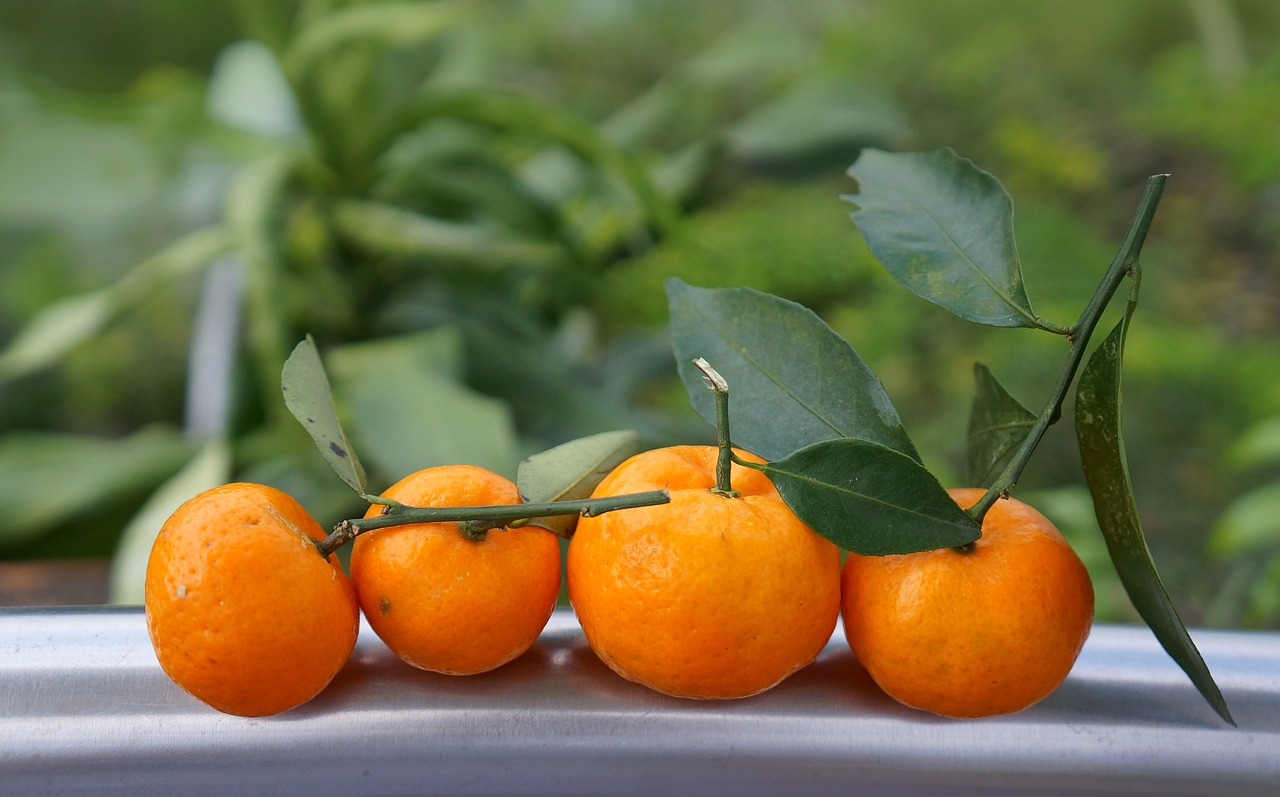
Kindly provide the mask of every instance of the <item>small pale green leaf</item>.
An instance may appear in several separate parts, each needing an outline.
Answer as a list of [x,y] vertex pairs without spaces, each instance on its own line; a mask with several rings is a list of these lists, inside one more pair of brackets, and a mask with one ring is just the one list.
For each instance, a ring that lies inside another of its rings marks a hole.
[[[546,502],[589,498],[595,488],[605,476],[629,457],[640,452],[640,437],[635,431],[626,430],[602,433],[570,441],[525,459],[519,466],[517,483],[524,502]],[[569,537],[576,525],[577,515],[561,515],[534,519],[530,523],[550,530],[563,537]]]
[[1134,307],[1131,302],[1124,317],[1091,357],[1081,375],[1076,398],[1076,429],[1085,475],[1111,558],[1133,605],[1172,659],[1180,666],[1212,708],[1226,721],[1235,725],[1225,701],[1208,668],[1182,622],[1158,574],[1142,532],[1132,489],[1122,435],[1121,400],[1121,371],[1124,345]]
[[997,179],[950,149],[919,153],[892,153],[866,149],[848,171],[858,182],[859,193],[844,198],[857,206],[851,215],[872,253],[900,283],[918,295],[972,322],[1005,327],[1039,327],[1026,294],[1013,232],[1013,207],[1009,196]]
[[902,554],[963,545],[978,539],[981,526],[960,508],[933,476],[915,459],[875,442],[847,438],[816,443],[762,468],[789,507],[813,530],[843,548],[864,555]]
[[1234,500],[1215,525],[1209,540],[1209,550],[1221,556],[1237,556],[1252,553],[1263,553],[1272,548],[1280,549],[1280,481],[1253,489]]
[[309,336],[297,345],[282,369],[281,386],[286,406],[307,431],[326,461],[340,478],[359,495],[367,493],[365,472],[340,423],[327,375],[313,340]]
[[807,445],[824,440],[856,438],[878,442],[916,460],[920,459],[879,379],[850,346],[813,312],[794,302],[747,288],[717,289],[696,288],[671,277],[667,282],[673,343],[679,372],[693,405],[706,421],[715,424],[714,400],[693,360],[702,356],[724,377],[730,386],[731,432],[734,443],[767,459],[779,459]]
[[259,135],[275,138],[285,138],[298,134],[302,127],[295,99],[287,83],[277,60],[269,47],[261,41],[247,39],[229,43],[219,54],[210,75],[206,104],[208,115],[223,124]]
[[1280,414],[1262,421],[1246,430],[1231,447],[1228,453],[1228,462],[1234,467],[1240,469],[1265,466],[1280,462]]
[[994,475],[996,467],[1012,451],[1022,444],[1037,419],[1036,415],[1021,404],[1009,393],[984,364],[976,362],[974,367],[976,392],[969,419],[967,446],[968,482],[971,486],[986,485]]
[[184,502],[199,493],[228,482],[231,468],[230,448],[223,438],[215,438],[206,443],[201,451],[176,474],[158,488],[126,526],[112,561],[111,580],[111,602],[121,604],[141,604],[143,600],[145,572],[151,549],[160,529],[171,514]]

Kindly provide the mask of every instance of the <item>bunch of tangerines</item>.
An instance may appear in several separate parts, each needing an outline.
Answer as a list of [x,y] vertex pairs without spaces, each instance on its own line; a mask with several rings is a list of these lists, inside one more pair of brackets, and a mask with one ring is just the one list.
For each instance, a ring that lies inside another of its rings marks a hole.
[[[904,555],[848,556],[798,519],[763,473],[737,463],[760,461],[724,441],[718,446],[677,446],[642,452],[623,461],[596,485],[593,500],[664,490],[664,502],[583,515],[568,545],[567,578],[570,601],[593,652],[619,675],[668,695],[702,699],[744,698],[771,688],[816,659],[843,613],[844,633],[857,658],[887,694],[907,705],[948,716],[973,717],[1018,711],[1045,697],[1067,676],[1092,626],[1094,594],[1084,566],[1049,520],[1013,498],[1000,500],[985,514],[980,540],[965,546]],[[272,715],[305,703],[325,688],[348,660],[356,642],[360,613],[396,656],[419,669],[459,676],[497,669],[531,648],[554,610],[562,579],[558,537],[546,528],[518,523],[420,522],[371,527],[354,536],[349,578],[325,543],[327,534],[292,497],[265,485],[234,483],[203,492],[185,503],[165,522],[150,555],[145,584],[146,623],[162,669],[183,688],[219,711],[246,716]],[[365,517],[384,515],[389,507],[519,507],[517,484],[477,466],[455,465],[422,469],[389,488]],[[950,491],[961,507],[977,502],[982,489]]]

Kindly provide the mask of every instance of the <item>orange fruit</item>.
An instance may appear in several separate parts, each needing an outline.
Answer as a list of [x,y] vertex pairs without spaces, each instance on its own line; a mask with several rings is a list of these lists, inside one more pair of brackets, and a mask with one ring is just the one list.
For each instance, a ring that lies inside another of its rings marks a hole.
[[[534,526],[489,530],[480,541],[466,538],[457,522],[407,524],[366,532],[355,539],[351,555],[351,572],[361,606],[372,628],[399,658],[418,668],[454,676],[485,672],[507,663],[530,648],[550,618],[560,591],[560,539],[550,531]],[[522,503],[516,485],[502,476],[474,466],[454,465],[424,469],[406,477],[382,494],[409,506],[433,507],[506,505]],[[378,515],[383,508],[373,505],[365,517]]]
[[[968,551],[949,548],[904,555],[872,557],[849,554],[842,575],[844,628],[850,646],[876,683],[890,696],[909,706],[952,717],[977,717],[1014,712],[1036,703],[1054,690],[1069,673],[1091,629],[1094,601],[1091,581],[1081,561],[1051,522],[1029,505],[1013,499],[997,500],[984,518],[981,536]],[[973,487],[948,491],[961,507],[975,504],[984,492]]]
[[624,677],[669,695],[694,698],[738,698],[765,691],[812,661],[830,639],[839,611],[839,549],[812,531],[789,510],[765,475],[734,464],[730,483],[741,495],[737,499],[714,494],[717,449],[710,446],[678,446],[641,453],[622,463],[596,487],[595,498],[660,489],[670,491],[670,504],[617,511],[581,519],[569,546],[567,565],[569,597],[591,647],[603,662]]
[[312,542],[326,536],[317,523],[294,499],[277,489],[257,484],[235,483],[204,491],[186,502],[165,521],[150,553],[145,579],[144,602],[148,631],[162,669],[185,690],[219,711],[242,716],[263,716],[281,712],[308,701],[326,687],[348,659],[357,639],[359,615],[353,588],[333,556],[325,559]]

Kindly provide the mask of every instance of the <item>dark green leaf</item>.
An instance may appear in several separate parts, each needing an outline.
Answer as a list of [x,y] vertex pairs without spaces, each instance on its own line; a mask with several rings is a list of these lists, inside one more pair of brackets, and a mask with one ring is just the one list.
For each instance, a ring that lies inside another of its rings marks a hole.
[[284,365],[281,377],[282,389],[286,406],[308,432],[325,459],[339,477],[358,494],[367,494],[365,472],[340,423],[328,379],[313,341],[309,336],[298,344]]
[[747,288],[719,289],[695,288],[673,278],[667,281],[671,328],[678,369],[695,409],[710,423],[715,423],[714,399],[692,361],[701,356],[729,382],[732,429],[733,442],[767,459],[778,459],[814,442],[843,438],[857,438],[877,442],[913,458],[920,459],[880,381],[854,350],[813,312],[796,303]]
[[897,280],[913,292],[972,322],[1005,327],[1039,327],[1026,295],[1013,233],[1011,199],[996,178],[948,149],[922,153],[891,153],[866,149],[848,172],[858,181],[859,193],[844,198],[858,207],[851,215],[871,251]]
[[968,463],[968,483],[972,486],[984,486],[993,475],[998,464],[1012,451],[1022,444],[1037,419],[1036,415],[1021,404],[1009,393],[983,363],[974,363],[976,393],[969,420],[967,445]]
[[865,555],[901,554],[967,544],[979,538],[980,526],[956,504],[934,477],[916,460],[880,444],[866,440],[840,439],[813,444],[783,459],[762,467],[790,508],[815,531],[841,547]]
[[[640,451],[639,434],[630,430],[602,433],[568,442],[525,459],[519,466],[517,482],[524,502],[547,502],[588,498],[603,478],[626,459]],[[530,524],[546,528],[564,537],[570,536],[576,524],[577,515],[560,515],[530,520]]]
[[1224,699],[1163,586],[1143,536],[1131,484],[1122,436],[1121,409],[1121,369],[1124,345],[1134,305],[1130,304],[1125,316],[1093,354],[1081,375],[1076,397],[1076,428],[1086,480],[1094,501],[1095,512],[1113,562],[1134,607],[1149,626],[1168,654],[1178,663],[1210,705],[1225,720],[1235,725]]

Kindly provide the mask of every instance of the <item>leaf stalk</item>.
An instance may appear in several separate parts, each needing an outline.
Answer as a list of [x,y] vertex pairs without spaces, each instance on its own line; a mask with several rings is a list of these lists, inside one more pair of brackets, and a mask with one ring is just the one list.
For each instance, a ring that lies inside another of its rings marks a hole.
[[716,471],[716,486],[711,490],[714,494],[737,499],[741,494],[732,488],[731,479],[731,470],[734,459],[729,428],[729,388],[726,380],[704,359],[700,357],[692,362],[701,371],[708,388],[713,391],[715,398],[716,421],[718,453]]
[[1000,475],[978,502],[966,510],[979,524],[996,500],[1009,495],[1048,428],[1060,418],[1063,403],[1084,357],[1090,338],[1108,305],[1124,279],[1130,276],[1135,278],[1129,297],[1129,302],[1136,302],[1138,260],[1169,175],[1159,173],[1148,178],[1137,210],[1121,246],[1099,285],[1069,333],[1070,348],[1056,388],[1021,445]]
[[666,489],[601,498],[475,507],[416,507],[397,503],[390,505],[380,502],[385,508],[382,513],[371,517],[345,520],[337,524],[326,538],[316,544],[318,551],[326,558],[343,545],[365,532],[393,526],[420,523],[455,522],[462,525],[462,533],[472,539],[490,529],[518,525],[532,518],[574,514],[590,517],[614,511],[669,503],[670,497]]

